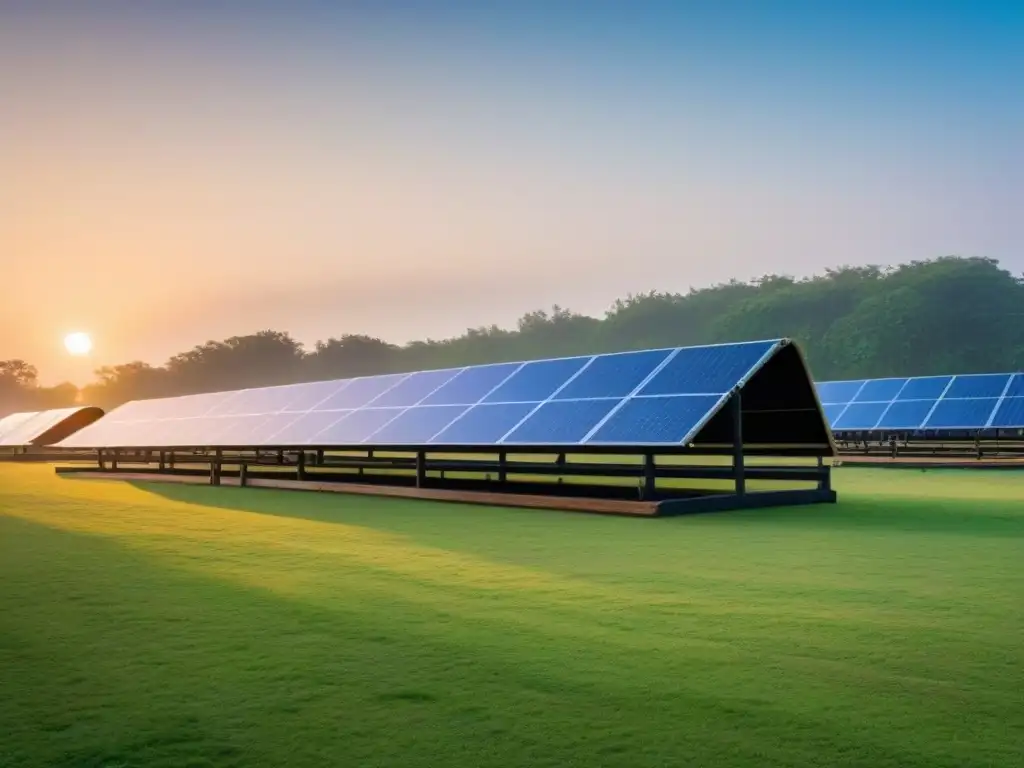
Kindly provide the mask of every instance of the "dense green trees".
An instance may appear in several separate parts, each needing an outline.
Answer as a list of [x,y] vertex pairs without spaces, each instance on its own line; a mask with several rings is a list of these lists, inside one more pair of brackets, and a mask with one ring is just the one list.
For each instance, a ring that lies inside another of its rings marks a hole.
[[[98,370],[97,381],[82,392],[82,401],[109,407],[129,399],[419,369],[650,347],[698,344],[787,336],[799,341],[817,379],[1024,369],[1024,277],[1013,276],[992,259],[947,257],[894,267],[844,267],[804,280],[770,274],[749,283],[733,282],[680,294],[653,292],[621,299],[600,319],[580,315],[560,307],[524,314],[513,331],[492,326],[471,329],[455,339],[418,341],[401,347],[362,334],[332,337],[307,351],[287,333],[271,331],[206,343],[173,357],[161,368],[138,362]],[[42,390],[35,386],[35,372],[17,374],[19,360],[0,365],[0,400],[47,401],[73,396],[73,389]]]

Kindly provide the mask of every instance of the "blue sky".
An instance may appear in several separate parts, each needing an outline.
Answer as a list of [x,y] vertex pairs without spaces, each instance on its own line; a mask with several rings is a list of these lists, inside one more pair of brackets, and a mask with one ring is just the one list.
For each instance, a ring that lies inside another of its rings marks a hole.
[[1024,3],[964,2],[363,2],[5,3],[0,12],[0,87],[8,107],[0,116],[0,165],[13,182],[0,187],[0,252],[11,285],[47,285],[47,320],[18,330],[9,320],[34,310],[38,294],[17,290],[0,309],[0,357],[23,356],[38,363],[47,379],[88,376],[58,355],[61,332],[82,327],[97,337],[96,357],[77,366],[141,359],[155,361],[207,339],[269,327],[291,330],[305,341],[359,331],[397,340],[457,333],[468,326],[513,323],[521,313],[555,302],[596,315],[631,290],[677,290],[772,272],[806,275],[842,263],[890,263],[953,253],[993,256],[1020,274],[1024,266]]

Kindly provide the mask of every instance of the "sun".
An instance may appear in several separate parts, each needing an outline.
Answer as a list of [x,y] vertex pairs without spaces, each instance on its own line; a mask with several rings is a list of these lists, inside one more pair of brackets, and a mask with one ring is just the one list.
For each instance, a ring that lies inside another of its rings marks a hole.
[[92,340],[88,334],[81,332],[76,332],[68,335],[64,340],[64,344],[66,349],[69,354],[77,356],[87,355],[92,349]]

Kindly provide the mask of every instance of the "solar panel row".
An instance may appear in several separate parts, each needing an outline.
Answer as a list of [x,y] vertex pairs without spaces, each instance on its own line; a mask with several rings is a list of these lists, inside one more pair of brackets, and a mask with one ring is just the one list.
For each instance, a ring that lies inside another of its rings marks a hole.
[[418,372],[131,402],[62,442],[61,447],[289,446],[514,445],[677,445],[688,441],[735,389],[783,345],[778,340],[711,346],[654,350]]
[[820,400],[833,431],[850,431],[897,430],[901,431],[944,430],[1011,429],[1024,428],[1024,373],[1003,373],[825,382],[816,385]]
[[16,413],[0,420],[0,446],[5,448],[26,446],[80,410],[78,407],[35,412]]

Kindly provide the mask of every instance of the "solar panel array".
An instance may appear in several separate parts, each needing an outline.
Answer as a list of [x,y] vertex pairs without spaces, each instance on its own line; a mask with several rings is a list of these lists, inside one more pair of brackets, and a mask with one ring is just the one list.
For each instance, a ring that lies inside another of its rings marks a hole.
[[822,382],[816,385],[826,416],[834,431],[900,431],[1010,429],[1024,428],[1024,373],[1002,373]]
[[384,446],[489,446],[676,445],[688,442],[725,401],[732,390],[745,381],[785,343],[777,340],[701,347],[663,349],[396,374],[130,402],[60,443],[62,447],[102,448],[165,447]]
[[74,408],[57,409],[38,412],[29,412],[13,414],[0,420],[0,447],[20,447],[29,445],[35,440],[81,409]]

